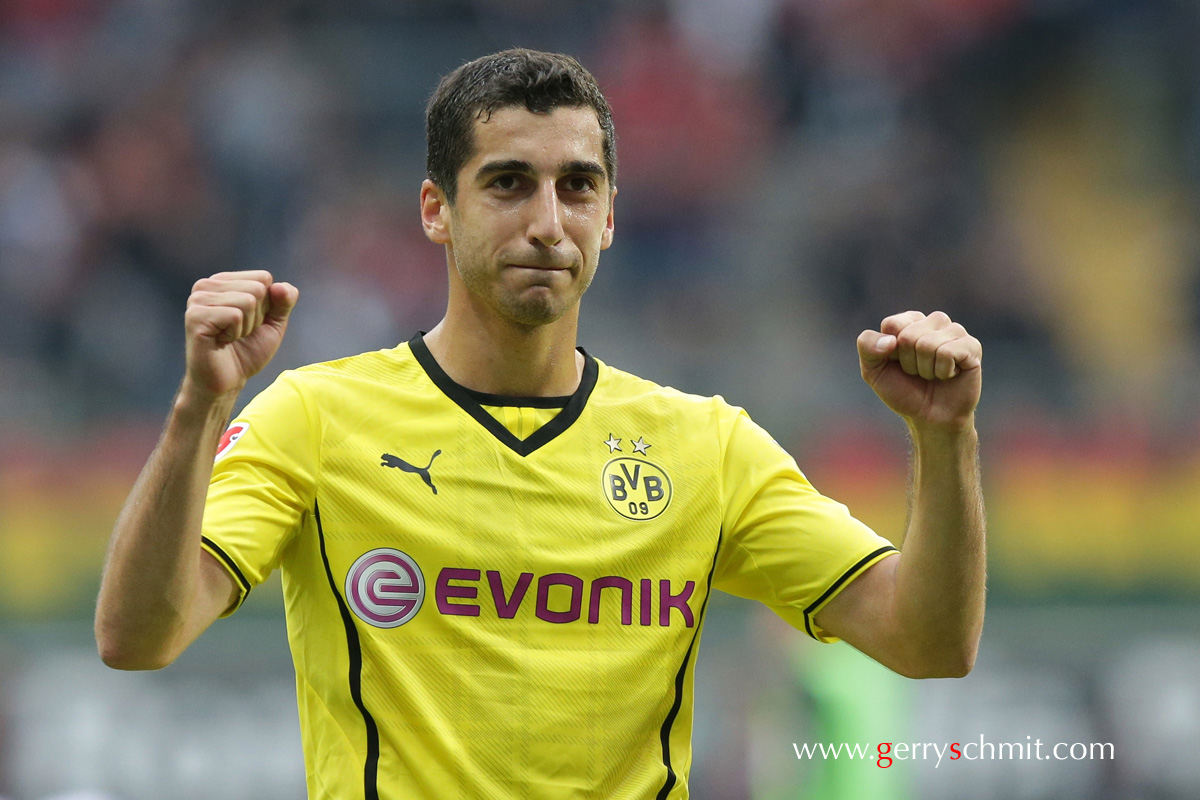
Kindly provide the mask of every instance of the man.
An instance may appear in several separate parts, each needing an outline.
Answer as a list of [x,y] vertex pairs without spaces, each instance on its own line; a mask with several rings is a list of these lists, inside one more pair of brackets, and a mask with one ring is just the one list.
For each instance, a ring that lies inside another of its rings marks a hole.
[[185,313],[188,367],[163,434],[116,524],[97,609],[96,634],[104,662],[122,669],[162,668],[276,567],[282,568],[311,798],[682,798],[688,796],[694,658],[711,588],[758,599],[818,640],[840,637],[903,675],[963,676],[973,664],[983,616],[983,529],[973,416],[980,389],[980,344],[943,314],[899,313],[857,340],[863,377],[908,424],[914,443],[913,508],[903,555],[809,485],[789,456],[738,408],[661,387],[607,366],[575,347],[580,299],[613,235],[616,159],[610,108],[589,73],[568,57],[517,49],[470,62],[443,79],[427,109],[429,178],[421,186],[421,217],[428,238],[446,247],[450,288],[446,316],[433,330],[397,347],[285,373],[225,428],[239,390],[276,352],[299,292],[264,272],[223,273],[197,283]]

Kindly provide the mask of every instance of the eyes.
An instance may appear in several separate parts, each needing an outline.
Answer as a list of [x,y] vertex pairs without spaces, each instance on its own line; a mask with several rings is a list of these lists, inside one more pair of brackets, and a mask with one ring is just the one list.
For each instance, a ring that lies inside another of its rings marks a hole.
[[[487,188],[502,194],[514,194],[528,191],[532,189],[534,183],[529,176],[518,173],[503,173],[496,176],[487,184]],[[557,183],[559,192],[574,195],[584,195],[594,193],[598,190],[597,181],[595,177],[585,174],[572,174],[560,178]]]
[[576,175],[574,176],[568,176],[560,180],[560,185],[572,192],[583,192],[594,191],[597,187],[594,179],[589,176],[583,175]]
[[490,182],[489,188],[494,188],[504,192],[514,191],[520,187],[521,181],[519,176],[512,174],[504,174],[498,176]]

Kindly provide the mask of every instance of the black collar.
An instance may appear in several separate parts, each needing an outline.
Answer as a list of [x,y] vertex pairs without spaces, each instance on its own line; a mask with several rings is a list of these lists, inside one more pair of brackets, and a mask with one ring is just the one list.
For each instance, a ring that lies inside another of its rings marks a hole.
[[[449,398],[469,414],[496,438],[520,455],[528,455],[553,439],[570,427],[580,416],[596,384],[598,373],[598,363],[580,347],[585,360],[581,383],[572,395],[564,397],[521,397],[488,394],[467,389],[450,378],[437,362],[424,342],[422,333],[418,333],[408,342],[412,353],[433,383]],[[556,416],[525,439],[519,439],[482,407],[484,405],[513,406],[543,408],[563,408]]]

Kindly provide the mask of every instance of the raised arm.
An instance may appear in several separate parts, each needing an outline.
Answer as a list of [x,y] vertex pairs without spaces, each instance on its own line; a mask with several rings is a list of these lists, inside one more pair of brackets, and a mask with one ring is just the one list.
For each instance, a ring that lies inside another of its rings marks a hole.
[[111,538],[96,610],[95,635],[102,660],[117,669],[158,669],[170,663],[237,598],[237,585],[222,565],[201,548],[201,525],[207,488],[218,443],[245,382],[267,364],[277,350],[299,292],[288,283],[276,283],[267,271],[223,272],[195,283],[185,312],[186,372],[160,439],[122,509]]
[[900,674],[912,677],[962,677],[973,667],[982,630],[985,600],[985,521],[979,474],[974,413],[981,391],[981,344],[941,311],[927,315],[912,311],[886,318],[878,331],[864,331],[857,340],[862,376],[882,400],[907,422],[913,446],[911,514],[899,556],[886,559],[868,569],[816,615],[819,625]]

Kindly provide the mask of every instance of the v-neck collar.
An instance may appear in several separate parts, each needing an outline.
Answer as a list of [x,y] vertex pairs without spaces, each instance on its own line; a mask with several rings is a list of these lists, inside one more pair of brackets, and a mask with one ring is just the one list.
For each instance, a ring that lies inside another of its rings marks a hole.
[[418,333],[408,342],[412,353],[433,383],[449,398],[469,414],[497,439],[521,456],[526,456],[548,443],[570,427],[580,416],[596,384],[598,373],[598,364],[583,348],[579,348],[585,359],[582,377],[576,391],[568,397],[560,412],[556,416],[525,439],[518,438],[499,421],[484,409],[476,397],[482,396],[505,401],[497,404],[533,407],[559,407],[561,399],[540,397],[521,398],[506,396],[483,395],[467,389],[449,377],[437,362],[423,340],[423,333]]

